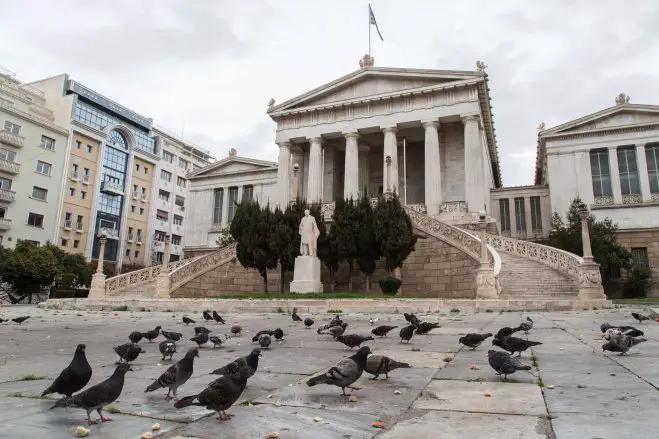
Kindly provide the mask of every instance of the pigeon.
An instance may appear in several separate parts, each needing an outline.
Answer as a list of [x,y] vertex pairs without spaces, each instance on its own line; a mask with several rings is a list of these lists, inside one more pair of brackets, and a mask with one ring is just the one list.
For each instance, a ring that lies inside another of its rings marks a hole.
[[459,343],[469,347],[474,350],[484,341],[493,335],[490,333],[483,334],[473,333],[469,333],[464,336],[459,338]]
[[240,336],[242,330],[241,326],[237,325],[235,325],[231,327],[230,332],[235,336]]
[[495,346],[497,346],[513,354],[518,351],[520,357],[522,352],[533,346],[542,345],[542,342],[532,341],[526,340],[512,336],[508,336],[501,339],[494,339],[492,343]]
[[209,341],[209,333],[207,332],[203,332],[196,334],[194,337],[190,338],[190,341],[193,341],[197,343],[199,347]]
[[211,311],[206,310],[202,312],[202,313],[204,320],[208,321],[213,320],[213,318],[210,312]]
[[134,331],[130,333],[128,337],[131,342],[135,344],[139,343],[144,336],[145,335],[141,332],[137,331]]
[[227,375],[220,377],[209,384],[203,391],[198,394],[184,397],[175,403],[174,407],[178,409],[190,406],[201,406],[218,413],[218,419],[222,422],[232,416],[225,412],[236,402],[243,392],[250,376],[248,367],[243,366],[238,369],[237,373]]
[[526,335],[533,328],[534,324],[533,320],[532,320],[527,316],[525,321],[522,322],[518,327],[520,331],[524,331]]
[[13,318],[12,321],[19,324],[19,325],[23,323],[25,321],[31,317],[29,316],[23,316],[21,317]]
[[612,330],[616,330],[626,335],[634,337],[644,336],[644,332],[634,327],[630,326],[613,326],[607,323],[605,323],[600,326],[602,333],[606,333]]
[[603,351],[619,352],[621,356],[629,351],[631,347],[648,340],[644,338],[636,338],[632,337],[622,334],[616,334],[615,336],[611,337],[609,341],[602,346]]
[[273,331],[269,329],[265,329],[257,332],[252,338],[252,342],[258,342],[259,337],[264,334],[271,335],[272,335]]
[[511,335],[516,332],[520,331],[520,327],[514,328],[508,327],[504,327],[499,330],[495,336],[495,338],[500,339]]
[[308,386],[312,387],[318,384],[325,384],[337,386],[342,388],[342,395],[346,396],[345,388],[349,388],[352,390],[360,390],[355,387],[350,386],[361,377],[367,362],[367,358],[371,351],[368,346],[360,347],[355,354],[338,362],[323,374],[310,378],[306,383]]
[[332,335],[335,340],[338,340],[338,337],[342,335],[345,331],[348,325],[347,323],[343,323],[342,325],[336,326],[329,328],[328,332]]
[[373,380],[377,379],[380,374],[385,373],[385,379],[388,379],[388,373],[399,368],[408,368],[412,367],[408,363],[398,362],[386,356],[378,355],[372,355],[368,357],[365,367],[365,371],[370,374],[374,375]]
[[346,335],[341,335],[335,338],[336,340],[342,343],[351,349],[355,347],[359,347],[363,342],[368,341],[374,340],[373,336],[363,336],[356,334],[350,334]]
[[294,322],[302,321],[302,320],[297,314],[297,308],[294,308],[294,309],[291,315]]
[[428,334],[432,329],[435,329],[440,327],[439,323],[438,323],[421,322],[418,326],[415,332],[415,333],[420,335],[424,334]]
[[90,417],[90,413],[95,410],[99,413],[101,422],[112,421],[112,419],[104,417],[102,413],[103,408],[118,399],[123,389],[125,374],[131,369],[129,364],[123,363],[117,366],[113,374],[108,379],[72,396],[63,398],[57,401],[50,409],[66,407],[74,407],[86,409],[88,424],[90,425],[95,424],[99,421],[92,421]]
[[174,342],[178,341],[183,337],[182,333],[180,333],[172,331],[165,331],[161,329],[161,334],[168,340],[174,341]]
[[211,332],[213,332],[202,326],[200,326],[194,328],[195,334],[205,333],[207,334]]
[[73,357],[70,363],[60,374],[54,381],[41,395],[42,397],[54,393],[58,393],[69,397],[83,388],[89,382],[92,375],[92,369],[88,362],[85,352],[86,344],[78,344]]
[[632,312],[631,314],[633,318],[639,321],[639,323],[642,323],[642,321],[651,319],[649,317],[635,312]]
[[158,389],[166,387],[168,388],[168,392],[164,399],[168,400],[172,399],[169,394],[173,392],[174,399],[177,400],[177,388],[183,385],[193,375],[193,369],[194,359],[199,357],[198,348],[191,348],[186,353],[184,357],[176,363],[168,368],[161,376],[145,389],[145,393],[154,391]]
[[262,349],[268,349],[271,343],[271,337],[267,334],[263,334],[259,337],[258,342]]
[[144,338],[145,338],[150,342],[151,342],[160,335],[161,326],[156,326],[155,329],[147,331],[148,332],[143,333]]
[[184,324],[189,325],[191,322],[192,324],[196,323],[195,320],[192,319],[186,316],[183,316],[182,319],[183,323],[186,323]]
[[214,310],[212,314],[213,319],[217,322],[215,323],[220,323],[224,324],[226,323],[222,317]]
[[8,319],[6,319],[0,318],[0,324],[8,321]]
[[413,314],[404,313],[404,316],[407,322],[418,327],[420,324],[421,323],[419,319]]
[[531,370],[531,366],[522,364],[518,359],[505,352],[493,350],[488,350],[488,361],[491,367],[496,371],[498,375],[503,375],[503,380],[507,379],[507,375],[510,375],[520,370]]
[[314,323],[314,320],[309,317],[306,317],[304,320],[304,322],[305,328],[309,329]]
[[227,340],[228,337],[226,335],[222,334],[223,335],[210,336],[209,339],[213,344],[213,348],[218,347],[216,346],[221,346],[222,343]]
[[331,319],[330,323],[330,327],[334,326],[341,325],[343,322],[340,315],[336,315]]
[[254,348],[248,356],[241,357],[211,372],[211,374],[220,375],[229,375],[238,373],[242,367],[246,366],[249,372],[249,377],[253,376],[258,367],[258,359],[261,354],[261,348]]
[[274,329],[270,335],[274,336],[276,340],[280,340],[283,338],[284,334],[283,330],[280,328],[276,328],[275,331]]
[[122,359],[126,362],[134,361],[141,353],[147,352],[138,345],[131,343],[126,343],[124,344],[113,348],[114,350],[120,358],[120,364]]
[[166,356],[170,355],[169,356],[169,360],[171,361],[174,353],[176,353],[176,343],[170,340],[165,340],[160,343],[159,346],[160,353],[163,355],[162,360],[165,360]]
[[403,340],[404,340],[409,343],[417,327],[414,325],[411,325],[404,327],[401,329],[399,334],[401,339],[401,344]]
[[372,325],[375,325],[379,320],[379,318],[377,317],[372,317],[369,319],[369,323]]
[[398,326],[381,325],[371,330],[371,333],[376,336],[383,337],[387,335],[387,333],[394,329],[398,327]]

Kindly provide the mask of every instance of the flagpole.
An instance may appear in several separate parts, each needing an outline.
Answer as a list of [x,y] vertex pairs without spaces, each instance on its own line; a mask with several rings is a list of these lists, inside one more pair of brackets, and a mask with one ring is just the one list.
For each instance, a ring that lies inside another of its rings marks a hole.
[[371,11],[370,7],[370,3],[369,2],[368,9],[369,7],[368,22],[368,44],[369,42],[368,48],[368,52],[370,58],[371,55],[371,24],[370,11]]

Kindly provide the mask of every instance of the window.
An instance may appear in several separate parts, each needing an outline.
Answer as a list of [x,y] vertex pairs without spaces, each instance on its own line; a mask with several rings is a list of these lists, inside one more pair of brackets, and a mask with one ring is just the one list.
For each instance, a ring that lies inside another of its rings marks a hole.
[[135,250],[134,255],[135,258],[138,258],[140,253],[138,250]]
[[540,198],[539,196],[531,196],[530,199],[531,214],[532,226],[532,231],[542,231],[542,222]]
[[[36,172],[50,176],[51,172],[52,165],[48,163],[41,161],[37,161]],[[77,174],[77,165],[74,165],[74,169]]]
[[0,160],[5,160],[10,162],[14,162],[15,160],[16,154],[15,152],[3,149],[0,149]]
[[128,240],[132,240],[133,238],[133,227],[129,227],[128,230]]
[[162,264],[163,260],[164,254],[163,252],[157,252],[156,257],[156,261],[158,264]]
[[168,191],[160,190],[159,191],[159,199],[163,201],[168,202],[169,200],[170,194]]
[[42,134],[41,138],[41,142],[40,146],[45,149],[53,151],[55,150],[55,139],[53,139]]
[[174,215],[173,220],[173,224],[178,226],[182,225],[183,221],[183,217],[178,215]]
[[83,228],[83,217],[82,215],[78,215],[77,218],[76,226],[76,230],[82,230]]
[[163,170],[161,170],[161,179],[168,182],[171,182],[172,175],[170,172]]
[[156,220],[157,219],[161,221],[168,221],[168,212],[161,210],[157,210],[156,216]]
[[43,227],[43,224],[44,216],[40,214],[30,213],[29,212],[28,219],[28,224],[29,226],[38,227]]
[[87,192],[85,191],[81,191],[80,194],[80,199],[82,200],[86,199],[86,196]]
[[43,201],[46,201],[48,192],[48,190],[46,189],[35,186],[33,186],[33,190],[31,198]]
[[137,164],[136,162],[135,167],[136,171],[139,171],[140,169],[140,164]]
[[185,198],[177,195],[175,199],[175,204],[178,206],[183,208],[185,205]]
[[640,188],[635,149],[634,145],[631,147],[622,147],[617,149],[618,164],[619,176],[620,174],[621,191],[622,195],[633,195],[640,194]]
[[646,159],[650,185],[650,190],[652,194],[659,193],[659,145],[647,145],[645,149]]
[[139,210],[139,215],[143,215],[144,211],[143,207],[142,209],[141,207]]
[[130,249],[126,249],[125,254],[125,256],[130,257]]
[[9,132],[12,134],[16,135],[20,135],[21,130],[21,126],[17,124],[13,123],[9,121],[5,121],[4,128],[4,130]]
[[524,200],[525,201],[524,197],[514,198],[515,219],[516,225],[516,229],[518,232],[522,232],[526,231],[525,204]]
[[188,169],[189,163],[185,160],[179,157],[178,164],[179,168],[186,169]]
[[81,141],[76,141],[76,147],[77,149],[81,149],[82,144]]
[[242,201],[251,201],[253,198],[253,186],[251,185],[245,185],[247,186],[243,186],[243,190]]
[[69,190],[69,195],[71,196],[75,196],[75,190],[76,192],[75,188],[70,187]]
[[66,212],[68,213],[65,213],[65,221],[70,221],[72,217],[72,214],[70,212]]
[[33,245],[39,247],[40,245],[40,241],[31,240],[21,239],[17,239],[17,243],[21,244],[19,243],[25,242]]
[[84,173],[83,175],[88,177],[89,175],[89,173],[90,169],[88,168],[84,168]]
[[222,214],[224,194],[224,188],[219,189],[215,189],[214,194],[213,217],[213,224],[222,224]]
[[92,145],[88,144],[86,145],[87,151],[88,153],[92,153],[93,149]]
[[186,181],[185,179],[181,177],[177,177],[177,186],[184,188],[186,187]]
[[138,185],[134,184],[133,187],[133,196],[136,197],[137,197],[138,193]]
[[136,240],[138,242],[142,242],[142,229],[137,229]]
[[[71,176],[76,179],[78,178],[78,166],[77,164],[73,164],[72,167],[72,172]],[[38,165],[37,167],[37,172],[38,170]]]
[[80,241],[78,240],[74,240],[73,243],[73,248],[77,248],[75,249],[79,248],[79,245]]
[[631,256],[632,256],[631,260],[633,268],[650,268],[649,263],[647,248],[645,247],[640,247],[636,248],[631,248]]
[[133,205],[130,206],[131,210],[131,213],[135,213],[135,206]]
[[228,222],[232,221],[234,216],[237,209],[238,199],[238,187],[229,187],[228,212]]
[[0,178],[0,189],[9,190],[11,190],[12,185],[12,181],[13,180],[1,177]]
[[163,160],[169,163],[173,163],[174,157],[175,156],[171,153],[167,151],[163,150]]
[[501,232],[505,234],[504,232],[508,232],[508,235],[511,231],[510,212],[509,199],[500,199],[499,202],[500,217],[501,227]]
[[154,239],[159,242],[164,242],[166,237],[166,232],[156,230],[155,232]]
[[6,208],[4,207],[0,207],[0,218],[5,218],[6,212]]
[[61,241],[61,246],[63,247],[67,247],[68,243],[68,239],[64,238],[62,238]]
[[590,152],[591,177],[592,181],[594,197],[596,198],[605,197],[612,197],[612,192],[610,174],[610,170],[607,150],[595,150]]
[[148,167],[144,166],[144,171],[145,175],[148,174]]
[[146,188],[142,187],[141,190],[142,199],[146,199],[147,195],[146,192]]
[[171,239],[171,244],[176,245],[180,245],[182,240],[182,237],[178,235],[172,234]]

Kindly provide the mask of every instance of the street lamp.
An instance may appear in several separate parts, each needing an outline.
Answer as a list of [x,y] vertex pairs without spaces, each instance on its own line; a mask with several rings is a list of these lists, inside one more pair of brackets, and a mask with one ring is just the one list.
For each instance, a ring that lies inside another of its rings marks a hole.
[[104,256],[105,248],[107,241],[107,232],[103,227],[98,235],[99,243],[99,254],[96,273],[102,274],[103,272]]
[[385,161],[387,169],[386,182],[386,192],[389,193],[391,192],[391,184],[390,179],[391,169],[392,159],[391,154],[387,153],[385,157]]
[[578,214],[581,220],[582,236],[582,242],[583,256],[584,262],[592,262],[593,260],[590,238],[589,233],[589,226],[588,222],[589,212],[587,208],[583,207],[578,210]]
[[485,266],[485,265],[489,266],[489,260],[487,251],[486,236],[486,229],[487,225],[486,220],[486,211],[481,210],[478,215],[479,216],[480,236],[480,242],[481,240],[480,250],[481,266]]

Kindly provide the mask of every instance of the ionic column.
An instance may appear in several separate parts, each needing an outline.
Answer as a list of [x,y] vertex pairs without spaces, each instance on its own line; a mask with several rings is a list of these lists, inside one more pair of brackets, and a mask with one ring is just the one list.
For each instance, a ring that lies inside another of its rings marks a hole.
[[277,180],[277,203],[281,209],[285,209],[290,199],[291,177],[291,143],[288,141],[279,142],[279,154]]
[[484,200],[481,195],[481,174],[483,169],[482,162],[482,153],[480,149],[479,128],[479,117],[475,115],[470,115],[462,118],[464,126],[464,156],[465,178],[465,200],[467,204],[468,212],[477,212],[482,210]]
[[321,182],[323,177],[322,172],[322,139],[318,137],[310,139],[309,175],[307,177],[307,199],[309,203],[317,203],[321,202]]
[[651,202],[651,195],[649,178],[645,149],[645,144],[636,144],[637,167],[639,175],[640,187],[642,199],[643,202]]
[[344,134],[346,140],[344,178],[344,199],[349,199],[358,200],[359,194],[359,160],[358,143],[359,134],[354,132]]
[[439,127],[439,121],[428,121],[422,124],[425,130],[425,152],[424,169],[425,191],[425,201],[427,214],[431,216],[438,215],[440,210],[442,189],[441,186],[441,174],[438,129]]
[[229,187],[227,186],[228,187],[223,187],[222,196],[222,200],[221,223],[223,228],[228,226],[228,219],[229,197]]
[[369,190],[369,178],[370,180],[369,171],[369,153],[370,147],[366,145],[361,145],[358,147],[359,165],[359,193],[360,199],[366,195],[371,196],[368,192]]
[[[397,127],[387,127],[383,129],[384,136],[383,175],[383,182],[384,192],[390,191],[394,191],[400,196],[400,189],[398,186],[399,181],[398,162],[397,131]],[[390,175],[387,175],[388,169],[386,162],[387,154],[391,157]]]
[[528,197],[524,197],[525,213],[526,235],[526,239],[530,239],[533,238],[533,233],[531,207],[530,196]]
[[610,164],[611,185],[613,200],[614,204],[622,204],[622,199],[620,179],[617,152],[617,147],[612,147],[608,149],[609,162]]
[[[302,197],[301,191],[302,185],[304,181],[304,171],[303,167],[304,163],[304,151],[300,150],[293,150],[291,153],[291,173],[292,177],[291,184],[291,200],[295,200],[297,194]],[[294,167],[297,163],[298,167],[297,176],[297,181],[294,180]]]

